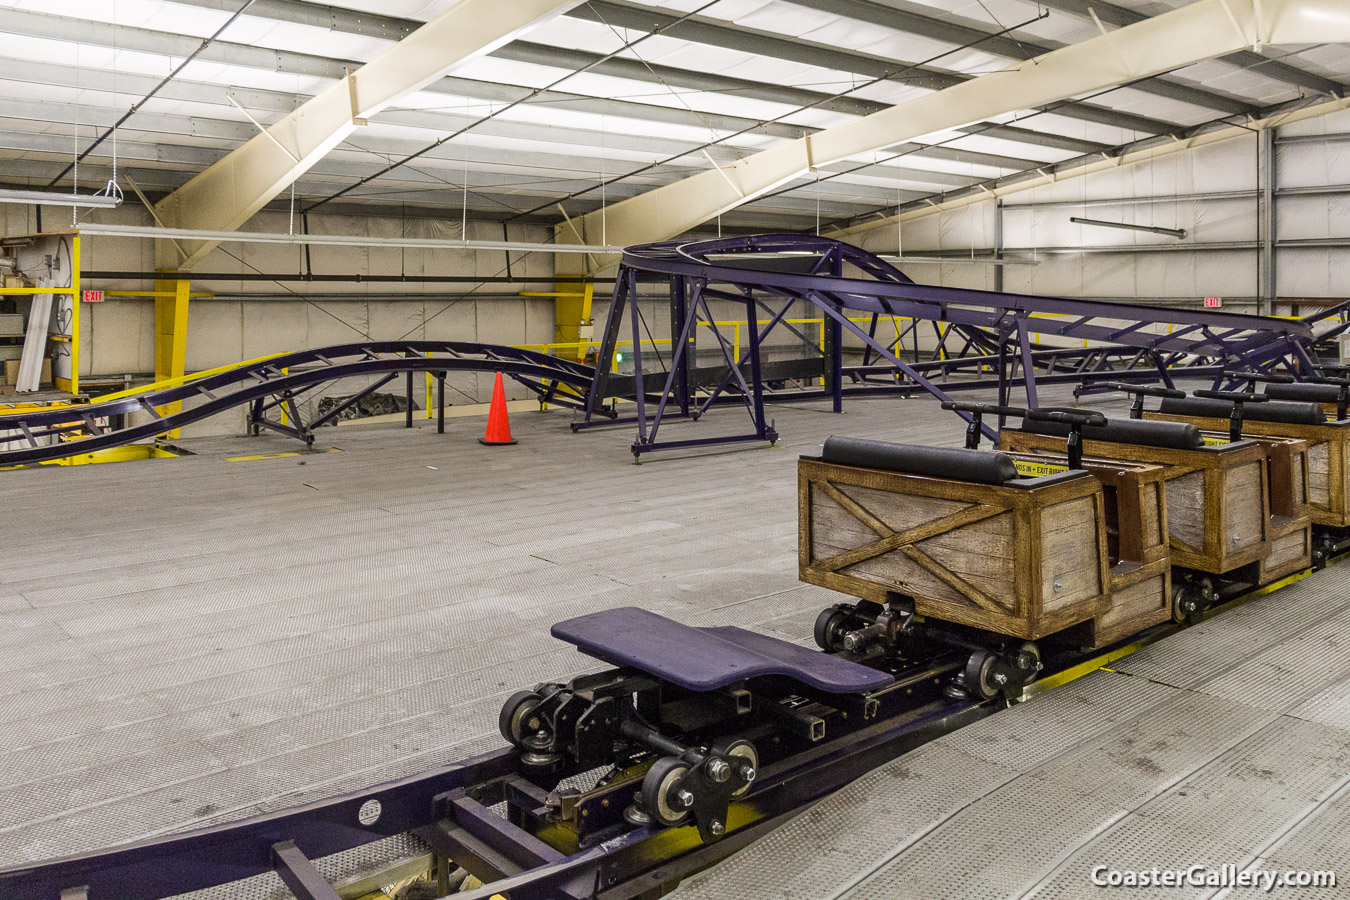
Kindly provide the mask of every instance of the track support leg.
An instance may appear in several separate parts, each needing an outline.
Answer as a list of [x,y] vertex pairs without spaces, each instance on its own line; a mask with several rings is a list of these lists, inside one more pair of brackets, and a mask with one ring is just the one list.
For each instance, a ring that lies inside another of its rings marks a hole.
[[444,394],[445,390],[446,372],[442,371],[437,373],[437,395],[438,417],[437,430],[439,434],[443,434],[445,430],[445,398]]

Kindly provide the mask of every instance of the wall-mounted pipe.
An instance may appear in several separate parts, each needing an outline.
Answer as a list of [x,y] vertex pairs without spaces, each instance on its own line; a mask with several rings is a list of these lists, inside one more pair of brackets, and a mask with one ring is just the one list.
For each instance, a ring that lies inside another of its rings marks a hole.
[[1140,225],[1136,224],[1093,219],[1083,217],[1071,216],[1069,221],[1076,224],[1146,232],[1184,239],[1187,234],[1186,229],[1176,229],[1157,226]]

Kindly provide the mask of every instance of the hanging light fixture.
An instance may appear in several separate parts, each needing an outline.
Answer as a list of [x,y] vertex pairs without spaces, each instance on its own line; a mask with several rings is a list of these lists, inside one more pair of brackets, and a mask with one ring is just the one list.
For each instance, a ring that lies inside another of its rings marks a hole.
[[121,197],[103,194],[91,195],[65,194],[47,191],[6,190],[0,188],[0,203],[77,207],[104,208],[115,208],[121,204]]

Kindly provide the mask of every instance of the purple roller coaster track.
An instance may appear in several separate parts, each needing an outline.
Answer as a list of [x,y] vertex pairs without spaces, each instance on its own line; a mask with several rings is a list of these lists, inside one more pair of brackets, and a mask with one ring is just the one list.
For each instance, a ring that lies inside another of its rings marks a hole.
[[[1174,374],[1222,379],[1224,369],[1312,371],[1313,328],[1306,321],[1156,306],[1040,296],[918,284],[880,257],[837,240],[790,234],[640,245],[625,250],[580,428],[637,422],[634,456],[659,450],[778,438],[764,411],[766,402],[828,397],[837,413],[848,395],[928,393],[945,400],[952,391],[997,388],[1000,405],[1019,384],[1029,406],[1037,406],[1037,384],[1075,383],[1087,391],[1102,382],[1171,382]],[[743,402],[754,430],[740,435],[657,440],[663,422],[670,418],[695,419],[719,402]],[[671,352],[665,357],[657,350],[638,304],[639,288],[651,284],[668,303]],[[740,350],[719,327],[708,301],[744,305],[748,344]],[[763,347],[777,329],[791,332],[808,352],[799,360],[767,360]],[[823,318],[824,338],[818,344],[787,320],[793,308]],[[720,364],[710,368],[697,368],[696,325],[709,329]],[[616,352],[626,320],[631,331],[633,376],[615,374]],[[637,416],[618,419],[607,399],[632,391]],[[882,318],[908,322],[890,341],[876,335]],[[921,350],[919,337],[931,327],[933,339]]]

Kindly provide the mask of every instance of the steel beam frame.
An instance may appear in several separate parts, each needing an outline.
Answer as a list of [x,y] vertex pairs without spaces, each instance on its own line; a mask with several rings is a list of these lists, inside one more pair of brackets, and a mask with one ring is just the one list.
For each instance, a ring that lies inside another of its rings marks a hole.
[[[582,421],[576,429],[594,426],[599,415],[610,417],[603,424],[638,423],[638,435],[632,447],[635,457],[658,450],[751,441],[776,441],[778,434],[764,418],[765,403],[783,400],[829,398],[838,413],[845,396],[926,392],[944,401],[952,391],[994,388],[1005,405],[1017,387],[1030,407],[1039,404],[1039,385],[1072,383],[1087,393],[1110,381],[1171,383],[1173,374],[1219,378],[1224,368],[1298,366],[1314,336],[1309,323],[1244,315],[921,285],[876,256],[839,241],[801,235],[762,235],[749,237],[631,247],[625,252]],[[810,360],[821,363],[824,389],[772,390],[762,375],[761,347],[794,306],[817,309],[827,324],[824,350],[810,346]],[[672,310],[673,357],[670,366],[653,373],[645,351],[639,313],[631,311],[639,282],[665,283]],[[752,420],[753,431],[727,436],[658,442],[656,436],[667,417],[696,418],[718,403],[743,403]],[[688,368],[690,335],[701,311],[725,359],[698,404]],[[750,340],[738,359],[707,306],[708,297],[744,304]],[[612,374],[618,337],[628,316],[635,369],[632,378]],[[808,271],[795,275],[750,262],[757,256],[815,256]],[[616,419],[603,399],[623,393],[618,384],[631,385],[638,404],[636,419]],[[937,342],[926,360],[918,350],[917,333],[925,322],[934,326]],[[882,316],[912,319],[889,340],[876,336]],[[843,335],[847,333],[863,347],[862,365],[844,363]],[[1035,335],[1085,342],[1083,347],[1058,346],[1035,341]],[[858,312],[871,315],[866,329],[851,321]],[[906,354],[901,345],[914,334],[915,352]],[[861,277],[843,277],[847,267],[862,273]],[[994,439],[995,428],[983,423],[985,434]],[[762,308],[771,316],[764,324],[758,316]]]
[[[932,702],[841,733],[777,763],[762,767],[751,794],[737,802],[728,821],[740,823],[721,841],[692,847],[655,825],[599,833],[568,855],[536,838],[531,825],[544,820],[546,789],[520,774],[519,750],[503,749],[401,780],[272,814],[114,849],[0,871],[0,894],[8,900],[53,900],[68,890],[84,889],[90,900],[159,900],[276,871],[297,900],[331,900],[338,895],[309,861],[411,831],[430,844],[440,859],[452,858],[489,885],[455,895],[466,900],[486,900],[500,894],[516,900],[627,900],[705,868],[777,827],[808,804],[907,751],[999,710],[1000,702]],[[932,672],[919,672],[908,679],[917,685],[932,680]],[[373,823],[361,812],[373,801],[380,805]],[[505,819],[487,807],[503,800],[509,807]],[[548,785],[576,772],[564,769],[544,780]]]
[[[580,395],[595,382],[592,366],[507,346],[447,341],[373,341],[320,348],[276,356],[159,389],[75,407],[29,410],[0,416],[0,430],[18,430],[19,436],[0,439],[0,466],[43,462],[149,439],[239,406],[247,407],[249,429],[256,435],[262,428],[284,434],[313,445],[316,429],[334,420],[344,408],[402,375],[410,379],[414,372],[427,372],[440,381],[442,402],[445,376],[454,371],[500,372],[529,389],[543,402],[578,409],[578,402],[557,392],[563,384]],[[305,423],[295,402],[302,394],[347,378],[374,376],[380,380],[338,407]],[[151,412],[151,422],[114,429],[92,428],[94,419],[122,416],[132,412]],[[273,409],[285,410],[290,421],[285,423],[266,414]],[[443,431],[443,415],[438,427]]]

